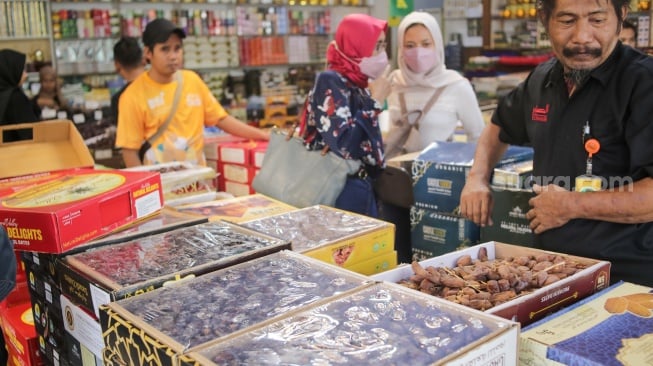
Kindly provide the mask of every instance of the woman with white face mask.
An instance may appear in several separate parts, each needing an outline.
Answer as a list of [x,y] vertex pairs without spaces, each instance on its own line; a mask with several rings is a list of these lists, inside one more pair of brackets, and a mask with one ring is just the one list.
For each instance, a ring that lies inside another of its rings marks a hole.
[[[334,207],[374,217],[378,214],[374,192],[372,186],[373,180],[385,166],[382,138],[377,116],[383,107],[372,98],[368,89],[368,80],[378,78],[388,67],[388,59],[385,51],[387,22],[364,14],[351,14],[344,17],[338,26],[334,39],[327,48],[327,69],[318,75],[314,87],[310,92],[306,106],[306,117],[302,122],[302,135],[308,148],[315,150],[322,150],[326,147],[344,159],[355,159],[363,162],[361,171],[348,179],[342,192],[336,201]],[[329,172],[315,172],[315,174],[329,174]]]
[[[412,12],[403,19],[398,28],[398,68],[390,76],[392,88],[387,100],[391,126],[386,141],[387,158],[403,153],[419,151],[435,141],[446,141],[452,139],[458,123],[462,124],[467,136],[467,141],[477,141],[484,126],[483,120],[476,96],[469,81],[453,70],[446,69],[444,58],[444,46],[440,28],[434,17],[424,12]],[[415,126],[406,141],[398,141],[397,135],[406,128],[406,123]]]

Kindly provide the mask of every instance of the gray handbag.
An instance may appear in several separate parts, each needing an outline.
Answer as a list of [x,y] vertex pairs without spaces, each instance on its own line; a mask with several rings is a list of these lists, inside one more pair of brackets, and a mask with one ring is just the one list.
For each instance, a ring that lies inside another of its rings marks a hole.
[[320,204],[328,206],[334,206],[336,200],[344,188],[348,175],[352,175],[358,172],[362,163],[358,160],[345,159],[332,152],[315,151],[309,150],[305,147],[302,139],[291,135],[287,135],[278,130],[274,130],[271,134],[269,143],[259,172],[255,177],[252,183],[252,188],[257,192],[299,208]]

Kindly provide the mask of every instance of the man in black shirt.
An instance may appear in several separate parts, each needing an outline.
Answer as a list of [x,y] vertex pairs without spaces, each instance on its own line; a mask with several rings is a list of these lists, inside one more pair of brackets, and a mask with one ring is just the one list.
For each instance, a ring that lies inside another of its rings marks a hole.
[[536,245],[543,249],[611,261],[611,281],[624,280],[653,287],[653,123],[649,120],[653,114],[653,59],[632,48],[620,43],[618,36],[629,5],[629,0],[541,0],[538,12],[550,38],[555,58],[536,67],[526,80],[500,102],[489,124],[479,140],[474,162],[461,196],[461,214],[480,225],[491,225],[489,218],[492,200],[488,183],[493,167],[509,144],[532,145],[534,149],[534,190],[537,196],[530,200],[531,209],[526,216],[535,235]]
[[145,70],[145,62],[142,49],[139,44],[137,38],[129,37],[122,37],[114,46],[114,65],[117,71],[126,82],[122,88],[111,97],[111,110],[115,123],[117,123],[118,117],[118,103],[120,97],[129,84]]

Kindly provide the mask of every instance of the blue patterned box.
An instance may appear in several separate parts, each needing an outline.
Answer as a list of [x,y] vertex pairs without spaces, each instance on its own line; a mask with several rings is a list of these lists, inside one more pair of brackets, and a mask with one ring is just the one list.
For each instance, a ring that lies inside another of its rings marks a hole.
[[642,365],[650,365],[653,361],[653,293],[651,288],[625,282],[620,282],[563,310],[553,314],[523,329],[521,334],[519,360],[522,365],[627,365],[637,366]]
[[[415,206],[445,213],[455,213],[458,208],[462,189],[472,164],[476,147],[476,143],[440,142],[434,142],[421,152],[412,165],[413,188],[415,201]],[[533,148],[510,146],[496,167],[520,161],[533,159]]]
[[451,252],[478,244],[480,237],[480,227],[468,220],[461,217],[444,214],[425,209],[421,209],[413,206],[410,211],[411,235],[411,247],[412,259],[419,261]]

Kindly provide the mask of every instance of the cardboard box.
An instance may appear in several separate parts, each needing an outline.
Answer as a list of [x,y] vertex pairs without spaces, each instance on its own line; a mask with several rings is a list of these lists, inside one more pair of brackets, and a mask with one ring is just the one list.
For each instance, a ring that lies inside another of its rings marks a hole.
[[225,185],[225,192],[229,193],[237,197],[247,196],[256,193],[254,189],[252,188],[250,183],[242,183],[230,181],[225,179],[224,183]]
[[206,202],[188,205],[183,205],[175,208],[176,211],[183,214],[206,218],[210,221],[217,221],[224,220],[236,223],[240,223],[291,211],[298,209],[280,201],[271,198],[261,194],[250,195]]
[[520,337],[520,346],[519,359],[521,365],[619,365],[636,366],[650,364],[653,332],[653,293],[651,288],[624,282],[620,282],[582,301],[551,315],[524,329]]
[[344,267],[344,268],[357,273],[368,276],[383,272],[392,269],[396,268],[397,264],[397,251],[394,251],[386,253],[374,257],[365,261],[360,262]]
[[237,164],[248,166],[253,166],[252,157],[252,151],[262,144],[267,144],[267,142],[257,141],[252,140],[250,141],[242,142],[224,143],[219,146],[219,162]]
[[216,171],[207,166],[200,166],[184,162],[170,162],[168,163],[156,164],[123,169],[123,171],[152,172],[158,172],[161,176],[162,189],[164,200],[166,205],[171,205],[178,200],[208,193],[215,192],[213,181],[216,177]]
[[[71,358],[75,358],[78,364],[82,364],[82,359],[102,359],[102,350],[104,347],[102,335],[102,331],[99,321],[80,307],[74,304],[65,296],[61,296],[60,300],[62,307],[65,331],[64,336],[68,338],[67,344],[76,346],[70,348]],[[90,351],[91,357],[86,353]]]
[[107,234],[129,223],[157,212],[162,206],[161,180],[158,173],[142,173],[113,170],[100,171],[84,170],[38,186],[22,190],[12,195],[0,199],[0,221],[5,227],[9,236],[14,242],[16,250],[52,253],[62,253],[91,240]]
[[219,147],[223,144],[232,143],[243,142],[247,141],[247,139],[224,133],[209,136],[205,136],[204,141],[204,151],[206,159],[215,160],[219,160]]
[[[89,168],[94,167],[94,161],[82,137],[73,123],[67,120],[54,120],[35,123],[8,125],[0,126],[0,154],[4,160],[13,164],[1,164],[0,169],[0,178],[16,177],[38,173],[73,169],[82,167]],[[5,131],[16,130],[31,131],[32,139],[18,142],[5,142],[1,139]]]
[[[181,365],[200,365],[245,364],[254,363],[264,357],[275,360],[280,364],[318,364],[325,360],[337,360],[340,364],[353,365],[381,363],[391,365],[471,365],[475,364],[492,365],[515,365],[517,360],[519,324],[467,308],[394,285],[379,283],[288,315],[282,319],[264,324],[254,329],[194,350],[190,349]],[[452,322],[446,326],[434,325],[438,320]],[[446,338],[447,342],[437,343],[441,338]]]
[[[173,365],[172,355],[182,354],[187,350],[230,335],[269,320],[281,317],[309,305],[369,284],[368,277],[354,274],[290,251],[283,251],[210,273],[200,277],[170,285],[142,295],[110,303],[102,307],[100,318],[106,347],[113,356],[124,364],[139,364],[146,359],[154,360],[151,364],[164,365]],[[177,321],[168,321],[173,317]]]
[[268,142],[266,141],[262,141],[254,148],[251,151],[252,156],[251,157],[252,166],[256,168],[261,168],[263,163],[263,162],[266,150],[267,152]]
[[42,361],[38,351],[37,338],[31,306],[29,302],[9,308],[0,305],[0,322],[9,354],[9,364],[24,365],[41,365]]
[[200,224],[121,243],[104,246],[64,257],[57,264],[63,294],[67,296],[74,302],[99,317],[98,307],[109,302],[145,293],[175,281],[200,275],[288,248],[290,243],[225,222]]
[[[460,196],[473,161],[476,143],[434,142],[421,152],[413,163],[412,172],[415,206],[439,212],[455,214],[460,202]],[[525,160],[533,159],[533,148],[510,146],[496,167]]]
[[[563,254],[559,255],[589,266],[580,272],[549,285],[519,296],[500,305],[490,308],[486,312],[519,322],[524,326],[544,317],[550,313],[577,301],[609,286],[610,263],[608,262]],[[445,266],[451,268],[455,267],[456,261],[463,255],[470,255],[473,259],[477,259],[479,248],[483,247],[487,249],[488,259],[493,259],[544,254],[560,254],[552,252],[495,242],[489,242],[419,262],[424,267],[430,266],[439,267]],[[404,265],[371,277],[375,280],[397,283],[410,277],[414,273],[410,265]]]
[[342,266],[347,266],[368,260],[379,255],[390,252],[394,250],[394,225],[377,219],[322,205],[316,205],[243,223],[242,225],[257,231],[286,240],[291,242],[292,250],[331,264]]
[[510,164],[495,168],[492,177],[492,185],[508,188],[517,189],[530,189],[532,186],[532,181],[533,161],[531,160],[524,161]]
[[494,204],[491,216],[493,225],[482,227],[480,231],[481,242],[496,241],[511,244],[533,247],[534,243],[534,237],[530,225],[530,221],[526,218],[526,214],[530,209],[529,200],[536,195],[530,190],[522,190],[506,188],[491,186]]
[[0,197],[8,196],[27,188],[34,187],[66,176],[72,174],[76,171],[82,170],[86,170],[86,168],[73,168],[75,169],[70,169],[53,172],[45,172],[25,175],[16,177],[0,179]]
[[421,209],[413,206],[410,212],[411,238],[411,245],[412,259],[419,261],[451,252],[478,244],[480,236],[480,227],[471,221],[461,217],[444,214],[425,209]]
[[227,181],[229,181],[246,184],[251,184],[252,180],[254,176],[255,168],[254,166],[247,166],[235,164],[224,163],[220,162],[218,165],[218,171],[223,178]]

